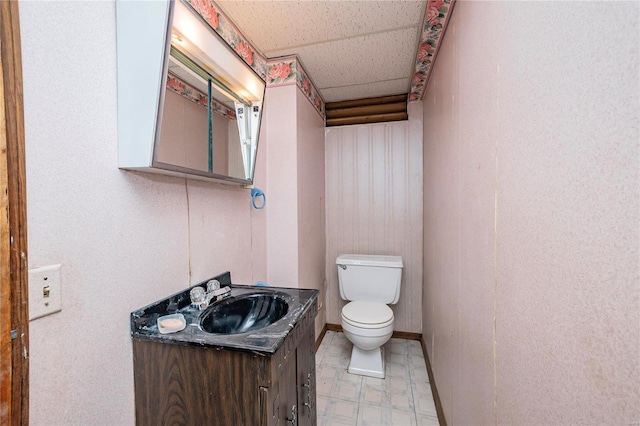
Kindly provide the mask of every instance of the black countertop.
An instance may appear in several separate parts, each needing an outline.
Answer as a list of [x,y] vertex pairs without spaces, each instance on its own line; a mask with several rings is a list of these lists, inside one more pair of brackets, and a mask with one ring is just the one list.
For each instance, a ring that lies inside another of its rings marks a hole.
[[[208,281],[214,279],[220,280],[221,287],[227,286],[231,287],[231,297],[247,294],[265,293],[271,295],[275,294],[285,299],[288,304],[288,311],[281,319],[266,327],[250,332],[238,334],[215,334],[204,331],[200,324],[202,317],[217,304],[224,303],[227,298],[217,302],[212,302],[209,308],[201,310],[191,306],[189,292],[194,286],[135,311],[131,313],[131,334],[133,339],[140,339],[149,340],[172,344],[193,345],[221,349],[229,349],[254,352],[265,355],[275,353],[284,341],[289,332],[306,313],[317,304],[319,290],[307,289],[237,285],[231,283],[230,273],[226,272],[196,285],[205,288]],[[169,314],[183,314],[186,321],[186,326],[184,330],[168,334],[162,334],[158,331],[157,318]]]

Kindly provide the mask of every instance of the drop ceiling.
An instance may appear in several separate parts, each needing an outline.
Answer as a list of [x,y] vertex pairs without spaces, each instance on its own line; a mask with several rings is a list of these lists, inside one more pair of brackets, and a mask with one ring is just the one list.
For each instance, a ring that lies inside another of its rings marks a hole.
[[408,93],[415,68],[416,57],[422,24],[425,16],[426,1],[240,1],[218,0],[217,3],[249,41],[269,59],[291,55],[297,55],[325,102],[329,102]]

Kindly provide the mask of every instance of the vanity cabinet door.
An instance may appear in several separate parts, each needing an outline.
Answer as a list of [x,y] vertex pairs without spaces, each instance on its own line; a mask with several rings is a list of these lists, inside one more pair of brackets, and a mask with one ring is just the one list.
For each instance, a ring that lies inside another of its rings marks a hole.
[[259,424],[262,426],[276,426],[281,423],[280,418],[279,406],[280,402],[279,393],[279,383],[277,382],[270,387],[260,387],[260,419]]
[[294,354],[292,351],[284,365],[281,375],[279,379],[280,386],[279,424],[284,425],[298,425],[299,407],[297,402],[296,381],[296,364]]
[[293,426],[294,425],[307,426],[316,426],[315,366],[313,317],[302,319],[303,324],[295,328],[279,352],[272,358],[272,366],[275,379],[273,384],[264,397],[265,407],[261,412],[268,419],[260,424]]
[[297,376],[297,384],[299,411],[299,424],[316,426],[316,393],[315,395],[316,386],[314,340],[314,331],[313,327],[308,327],[302,336],[296,352]]

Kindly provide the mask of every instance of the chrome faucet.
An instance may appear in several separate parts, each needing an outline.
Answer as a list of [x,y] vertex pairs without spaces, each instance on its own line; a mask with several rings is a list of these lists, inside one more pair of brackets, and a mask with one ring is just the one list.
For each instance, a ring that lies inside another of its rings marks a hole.
[[228,286],[226,286],[222,288],[219,288],[208,293],[207,294],[209,301],[214,298],[216,299],[213,301],[218,301],[226,297],[230,296],[231,288]]
[[212,301],[218,301],[230,295],[231,289],[228,285],[220,289],[220,282],[217,280],[210,280],[207,284],[207,290],[199,286],[194,287],[190,292],[191,304],[201,310],[206,309]]

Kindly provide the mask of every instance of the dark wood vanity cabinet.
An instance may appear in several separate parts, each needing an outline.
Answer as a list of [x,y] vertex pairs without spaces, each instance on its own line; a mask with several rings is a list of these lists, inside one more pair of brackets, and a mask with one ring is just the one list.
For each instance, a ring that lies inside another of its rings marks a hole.
[[272,354],[213,347],[177,344],[133,338],[133,347],[136,421],[138,425],[298,425],[316,425],[315,363],[314,319],[318,310],[315,302],[289,332],[281,346]]
[[285,349],[282,354],[276,353],[272,367],[277,371],[273,385],[269,387],[262,388],[261,401],[265,403],[261,408],[261,416],[267,420],[259,423],[265,425],[316,425],[315,365],[314,338],[313,320],[311,326],[301,331],[301,335],[295,348],[292,341],[289,350]]

